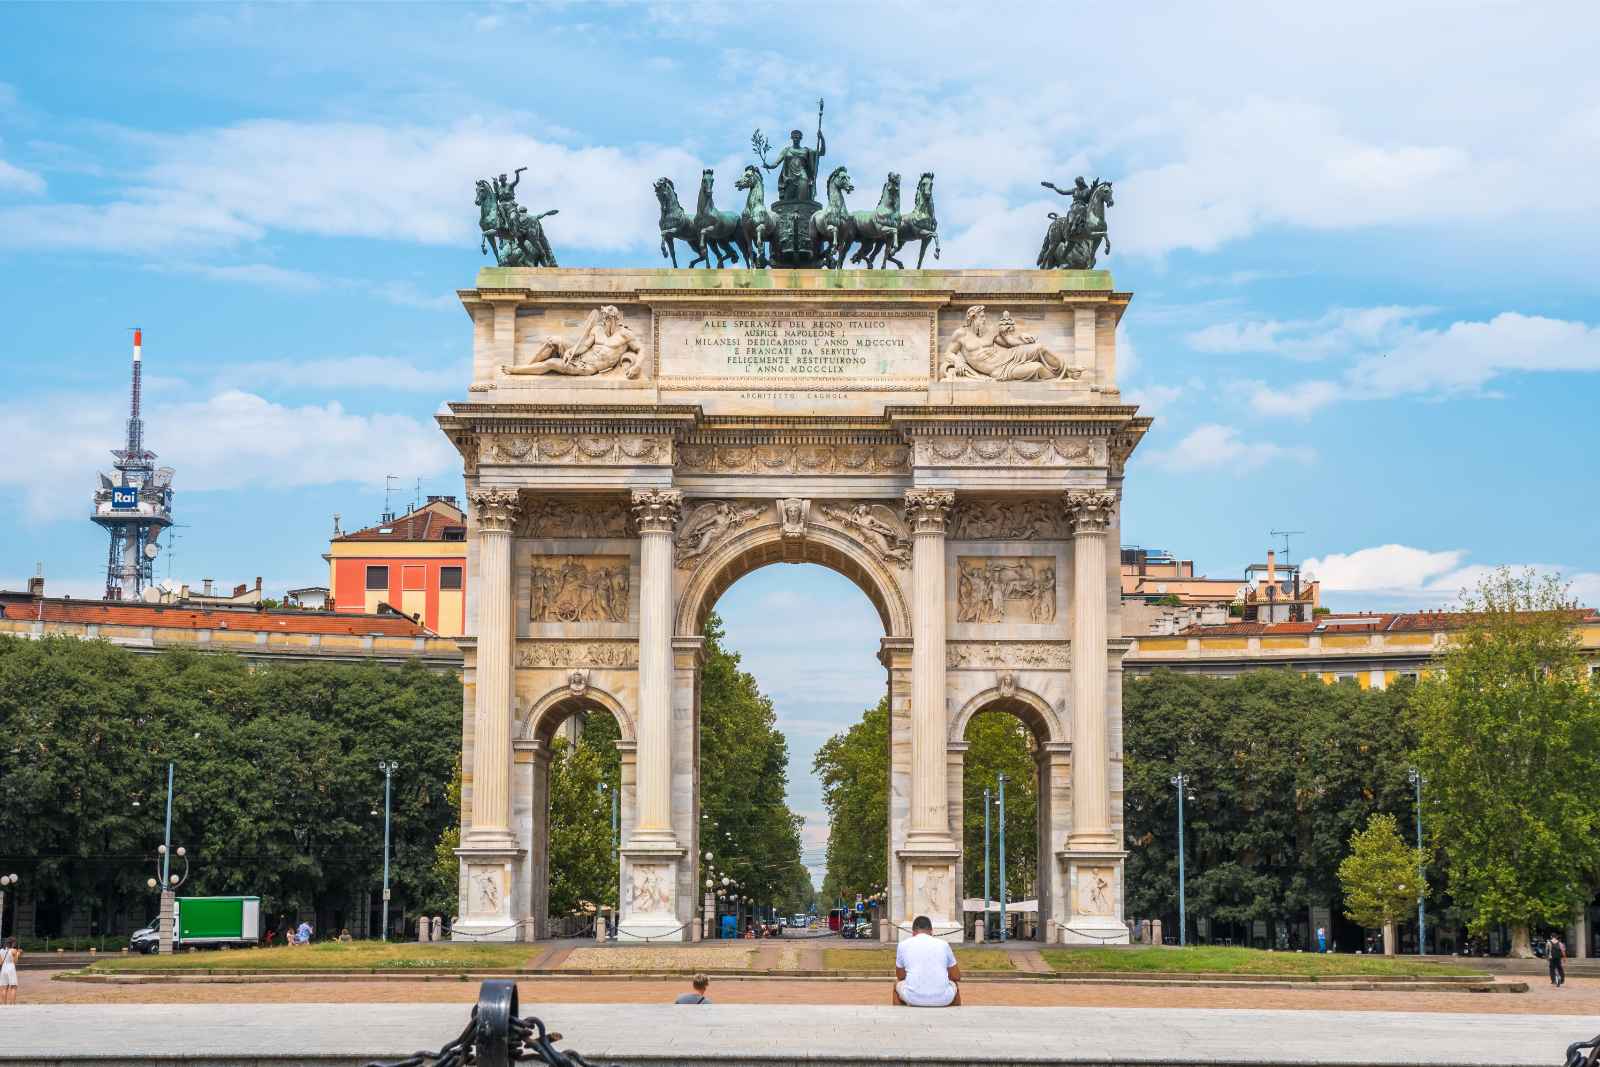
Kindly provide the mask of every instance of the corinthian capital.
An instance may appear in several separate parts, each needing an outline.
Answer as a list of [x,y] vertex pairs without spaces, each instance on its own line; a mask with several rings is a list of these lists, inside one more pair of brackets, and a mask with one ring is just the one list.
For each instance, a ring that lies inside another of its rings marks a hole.
[[510,532],[515,525],[520,508],[518,491],[511,489],[474,489],[467,494],[480,532]]
[[1093,534],[1104,533],[1114,518],[1118,496],[1115,492],[1107,490],[1073,490],[1066,493],[1064,507],[1065,512],[1075,534]]
[[640,489],[632,492],[632,508],[641,533],[672,533],[680,518],[682,498],[681,491],[673,489]]
[[905,517],[913,533],[944,533],[948,514],[954,503],[954,493],[946,490],[913,489],[905,492]]

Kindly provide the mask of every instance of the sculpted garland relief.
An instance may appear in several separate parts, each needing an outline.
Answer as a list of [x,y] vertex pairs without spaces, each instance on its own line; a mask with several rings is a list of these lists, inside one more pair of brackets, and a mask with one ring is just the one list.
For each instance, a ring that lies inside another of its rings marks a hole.
[[915,440],[915,459],[919,466],[981,467],[1000,466],[1022,466],[1052,468],[1093,467],[1105,466],[1107,459],[1105,442],[1099,439],[1069,436],[1000,438],[964,437],[923,437]]
[[595,641],[587,642],[544,641],[518,644],[517,666],[521,668],[627,668],[637,666],[637,643],[624,641]]
[[585,465],[590,464],[656,464],[670,462],[672,457],[672,439],[666,436],[552,435],[537,436],[517,435],[486,436],[481,461],[505,464]]
[[702,443],[684,444],[680,450],[680,469],[687,473],[757,473],[888,474],[905,473],[910,470],[910,450],[902,444],[845,444],[781,443],[758,445],[718,445]]
[[1069,646],[1066,642],[980,643],[961,643],[947,644],[947,667],[951,669],[975,669],[1005,667],[1030,667],[1046,669],[1065,669],[1069,667]]
[[960,557],[957,563],[957,621],[967,623],[1021,622],[1039,624],[1053,622],[1056,609],[1056,578],[1054,561],[1046,558],[1024,557]]
[[530,617],[533,622],[622,622],[628,618],[630,577],[629,558],[621,556],[551,556],[536,558],[531,573],[531,598]]

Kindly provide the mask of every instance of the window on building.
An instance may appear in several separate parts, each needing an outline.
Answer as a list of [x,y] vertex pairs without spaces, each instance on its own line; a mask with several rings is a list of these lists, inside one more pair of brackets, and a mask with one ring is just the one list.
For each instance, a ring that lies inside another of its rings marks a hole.
[[465,526],[448,526],[443,529],[442,539],[445,541],[461,542],[466,540],[466,530]]
[[1420,681],[1420,672],[1413,670],[1396,672],[1399,679],[1415,682]]
[[1334,674],[1335,681],[1343,683],[1347,682],[1352,684],[1356,683],[1358,679],[1358,674],[1351,672],[1343,672]]
[[445,590],[460,590],[462,586],[462,568],[458,566],[445,566],[440,569],[440,589]]
[[387,590],[389,586],[389,570],[387,566],[369,566],[366,569],[365,589],[370,590]]

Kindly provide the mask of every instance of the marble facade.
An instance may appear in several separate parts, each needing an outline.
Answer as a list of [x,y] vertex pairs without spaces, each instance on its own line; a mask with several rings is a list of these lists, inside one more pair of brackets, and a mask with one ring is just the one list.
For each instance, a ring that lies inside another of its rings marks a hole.
[[[1127,939],[1122,920],[1121,638],[1117,549],[1124,463],[1149,425],[1116,389],[1115,328],[1129,301],[1104,271],[697,271],[486,268],[460,297],[473,323],[473,381],[437,420],[462,456],[470,503],[460,893],[456,938],[518,940],[546,934],[549,742],[571,714],[611,714],[619,724],[623,760],[620,937],[681,941],[700,937],[699,682],[703,621],[722,592],[745,572],[776,562],[818,562],[852,579],[878,609],[891,719],[887,940],[923,913],[951,937],[961,930],[964,731],[973,714],[994,709],[1016,714],[1033,733],[1039,777],[1041,921],[1049,941],[1103,943]],[[1002,315],[1020,334],[996,334]]]

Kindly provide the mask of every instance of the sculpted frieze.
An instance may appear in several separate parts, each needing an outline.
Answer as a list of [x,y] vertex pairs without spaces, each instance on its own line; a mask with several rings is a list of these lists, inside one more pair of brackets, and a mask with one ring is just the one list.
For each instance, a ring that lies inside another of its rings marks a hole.
[[1058,498],[1005,499],[960,497],[957,501],[950,520],[950,537],[959,540],[1042,540],[1065,539],[1070,533]]
[[1047,557],[960,557],[957,570],[957,621],[967,623],[999,623],[1003,622],[1048,623],[1054,620],[1056,608],[1056,577],[1054,559]]
[[568,556],[536,556],[531,571],[530,619],[534,622],[623,622],[628,618],[630,576],[629,559],[623,556]]
[[513,376],[554,374],[566,376],[638,378],[641,371],[639,339],[623,322],[621,312],[614,305],[606,305],[590,312],[575,334],[568,337],[548,336],[534,349],[527,363],[502,366],[502,373]]
[[901,517],[891,508],[881,503],[858,501],[839,501],[835,502],[818,502],[817,509],[822,516],[859,539],[881,560],[903,568],[909,564],[911,556],[911,544],[908,532]]
[[946,660],[948,669],[979,669],[1009,667],[1026,667],[1044,669],[1065,669],[1069,667],[1069,645],[1064,642],[963,642],[947,644]]
[[755,445],[694,443],[682,445],[679,451],[679,468],[686,473],[709,474],[727,473],[824,474],[897,474],[910,472],[910,451],[905,445],[896,443],[854,444],[783,443],[778,442]]
[[542,641],[519,643],[516,665],[521,668],[630,668],[637,665],[637,644],[629,641]]
[[918,466],[980,467],[1017,466],[1046,468],[1099,467],[1107,463],[1106,445],[1102,439],[1065,436],[1043,437],[964,437],[922,437],[915,441],[915,461]]
[[631,511],[626,501],[572,499],[549,496],[532,496],[524,505],[515,536],[531,538],[627,538],[633,536]]
[[692,508],[679,526],[674,541],[674,561],[677,566],[684,567],[694,562],[731,536],[741,527],[769,511],[771,505],[729,500],[713,500],[699,503]]
[[652,435],[549,435],[494,435],[485,438],[482,461],[502,464],[543,465],[659,464],[672,461],[671,437]]

